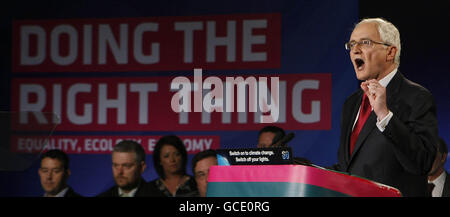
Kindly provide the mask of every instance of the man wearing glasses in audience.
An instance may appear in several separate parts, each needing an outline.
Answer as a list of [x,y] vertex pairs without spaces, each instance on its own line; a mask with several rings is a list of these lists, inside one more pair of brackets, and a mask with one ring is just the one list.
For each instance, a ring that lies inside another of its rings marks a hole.
[[200,152],[195,155],[192,161],[192,168],[195,178],[200,197],[206,197],[207,188],[209,172],[209,168],[214,165],[218,165],[216,153],[216,151],[212,150],[207,150]]

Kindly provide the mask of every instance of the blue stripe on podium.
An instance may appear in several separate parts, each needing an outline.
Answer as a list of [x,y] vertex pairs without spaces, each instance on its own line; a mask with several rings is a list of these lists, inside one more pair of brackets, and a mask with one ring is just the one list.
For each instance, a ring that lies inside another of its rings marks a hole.
[[207,196],[210,197],[350,197],[348,195],[335,191],[321,187],[302,183],[280,182],[209,182],[208,185]]

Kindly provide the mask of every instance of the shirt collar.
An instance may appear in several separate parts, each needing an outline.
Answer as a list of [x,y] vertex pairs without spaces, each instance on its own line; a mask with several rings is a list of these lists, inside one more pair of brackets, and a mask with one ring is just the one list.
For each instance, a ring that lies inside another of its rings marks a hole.
[[444,172],[442,172],[440,176],[431,182],[432,183],[436,185],[436,186],[438,185],[442,185],[442,187],[445,182],[446,176],[445,170]]
[[[54,196],[52,197],[64,197],[67,192],[69,189],[69,187],[67,187],[65,188],[58,193]],[[46,193],[45,192],[44,197],[51,197]]]
[[432,193],[432,197],[441,197],[442,195],[445,182],[446,176],[447,175],[445,171],[443,172],[442,172],[440,176],[431,182],[428,183],[432,183],[436,186],[433,189]]
[[396,67],[393,71],[388,74],[383,78],[380,81],[379,79],[379,84],[383,86],[383,87],[387,87],[387,86],[392,79],[395,75],[397,73],[397,69]]
[[134,197],[137,191],[138,187],[137,187],[133,189],[127,193],[125,193],[119,186],[118,190],[119,196],[122,197]]

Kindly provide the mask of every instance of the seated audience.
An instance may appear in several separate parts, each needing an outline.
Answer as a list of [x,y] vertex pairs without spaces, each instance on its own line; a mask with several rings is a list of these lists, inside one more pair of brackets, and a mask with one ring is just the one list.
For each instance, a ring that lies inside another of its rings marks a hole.
[[39,169],[38,173],[40,177],[41,185],[45,192],[43,196],[46,197],[82,197],[71,188],[71,187],[67,185],[67,181],[71,174],[69,167],[69,159],[67,155],[62,151],[57,149],[53,149],[46,152],[41,156],[41,165]]
[[191,197],[198,196],[197,185],[193,177],[189,176],[186,172],[187,160],[187,152],[185,146],[181,140],[181,139],[173,135],[169,135],[161,138],[156,145],[153,153],[154,167],[159,176],[160,177],[150,182],[155,187],[164,195],[168,197]]
[[447,172],[444,167],[446,162],[448,153],[448,149],[447,145],[444,140],[440,137],[438,148],[434,162],[430,171],[428,175],[428,190],[429,196],[434,197],[450,197],[450,178]]
[[112,168],[114,180],[116,185],[97,196],[102,197],[153,197],[162,196],[158,190],[146,182],[142,177],[142,175],[146,168],[145,157],[145,151],[139,143],[129,140],[124,140],[114,146],[112,154]]
[[218,165],[216,153],[216,152],[217,151],[209,149],[211,150],[207,150],[197,153],[194,157],[192,161],[192,168],[194,176],[196,181],[199,194],[200,197],[206,197],[207,188],[209,172],[209,168],[214,165]]

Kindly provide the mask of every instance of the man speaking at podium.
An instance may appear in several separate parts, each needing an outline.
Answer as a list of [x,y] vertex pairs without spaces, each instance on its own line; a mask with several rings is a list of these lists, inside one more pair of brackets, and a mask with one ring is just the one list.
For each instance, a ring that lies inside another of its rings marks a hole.
[[438,141],[438,134],[435,103],[431,93],[423,87],[406,79],[398,69],[400,61],[400,34],[396,27],[391,23],[383,19],[376,18],[363,20],[355,26],[349,41],[345,46],[350,53],[350,57],[358,80],[362,81],[360,88],[344,102],[341,120],[341,128],[340,145],[338,151],[338,164],[334,165],[334,169],[362,177],[397,188],[401,191],[403,196],[425,196],[427,187],[427,173],[431,169],[436,151],[435,145]]

